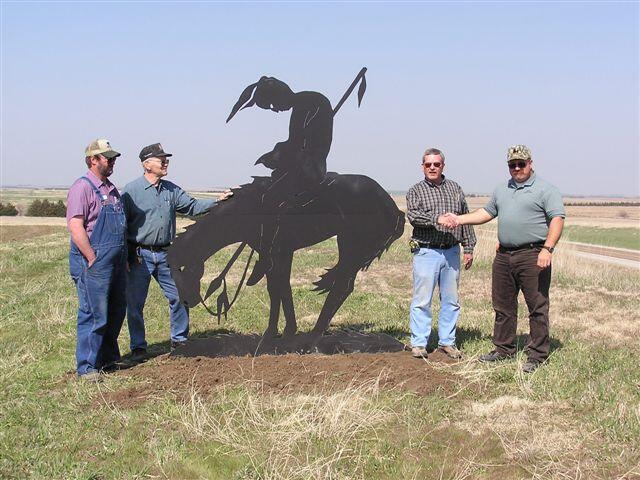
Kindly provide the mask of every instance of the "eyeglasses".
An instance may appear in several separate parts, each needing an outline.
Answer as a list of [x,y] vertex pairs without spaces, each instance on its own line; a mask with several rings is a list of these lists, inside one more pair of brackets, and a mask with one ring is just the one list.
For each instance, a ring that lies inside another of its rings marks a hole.
[[528,162],[523,161],[520,161],[516,162],[509,162],[508,165],[509,169],[512,170],[516,168],[517,167],[521,169],[525,168],[526,167]]
[[438,162],[431,163],[425,162],[422,164],[427,168],[431,168],[431,166],[435,167],[436,168],[440,168],[442,165],[442,163]]

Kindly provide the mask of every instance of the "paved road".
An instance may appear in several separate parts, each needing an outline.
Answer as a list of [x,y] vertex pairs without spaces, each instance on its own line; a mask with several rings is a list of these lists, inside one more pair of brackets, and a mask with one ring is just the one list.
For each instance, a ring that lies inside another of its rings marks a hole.
[[570,247],[570,251],[577,256],[610,264],[615,264],[640,269],[640,251],[628,249],[608,247],[588,244],[577,242],[569,242],[563,241],[562,244]]
[[[578,242],[573,242],[561,240],[560,247],[563,251],[574,255],[578,257],[601,262],[612,265],[618,265],[636,269],[640,269],[640,250],[636,250],[595,245]],[[492,239],[495,239],[495,231],[490,233],[479,229],[475,231],[478,236],[488,237],[490,234]]]

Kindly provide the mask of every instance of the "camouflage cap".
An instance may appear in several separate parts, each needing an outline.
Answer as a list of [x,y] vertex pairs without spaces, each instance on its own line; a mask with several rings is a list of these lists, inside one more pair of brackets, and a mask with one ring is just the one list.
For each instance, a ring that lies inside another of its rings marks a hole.
[[115,158],[121,155],[118,151],[113,150],[108,140],[104,139],[97,139],[88,145],[85,150],[85,157],[89,157],[94,156],[100,154],[108,158]]
[[531,153],[528,147],[524,145],[514,145],[508,149],[507,161],[518,160],[527,160],[531,159]]

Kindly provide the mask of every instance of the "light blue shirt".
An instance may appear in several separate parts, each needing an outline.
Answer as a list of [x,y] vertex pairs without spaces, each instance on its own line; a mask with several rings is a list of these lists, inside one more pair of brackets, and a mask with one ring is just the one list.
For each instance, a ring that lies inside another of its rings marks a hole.
[[561,194],[558,189],[543,179],[532,173],[528,180],[520,184],[511,179],[507,182],[499,184],[494,191],[491,198],[484,208],[492,217],[498,217],[498,238],[501,245],[507,247],[515,247],[532,243],[544,242],[547,237],[549,223],[553,217],[566,217]]
[[127,220],[127,240],[132,243],[153,246],[165,246],[172,242],[176,234],[176,213],[193,216],[208,212],[217,200],[199,200],[192,197],[177,185],[165,180],[160,180],[157,187],[150,183],[145,177],[141,177],[127,184],[122,191],[122,199]]

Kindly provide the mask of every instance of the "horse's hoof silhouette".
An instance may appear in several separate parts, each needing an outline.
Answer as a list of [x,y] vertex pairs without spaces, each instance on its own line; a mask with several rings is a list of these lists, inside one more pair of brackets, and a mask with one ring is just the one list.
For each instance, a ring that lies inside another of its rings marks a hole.
[[283,338],[290,339],[294,337],[297,331],[297,328],[290,328],[287,325],[283,331]]
[[265,331],[263,335],[263,338],[268,339],[272,339],[276,338],[278,334],[277,329],[269,327]]

